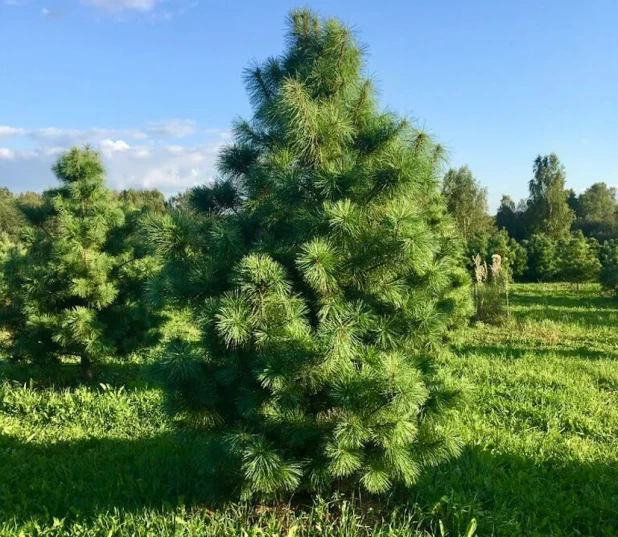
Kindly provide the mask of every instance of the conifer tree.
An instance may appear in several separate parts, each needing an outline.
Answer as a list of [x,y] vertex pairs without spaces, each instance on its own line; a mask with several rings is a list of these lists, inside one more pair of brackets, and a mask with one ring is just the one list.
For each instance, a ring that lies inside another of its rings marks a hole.
[[508,265],[510,274],[514,277],[520,277],[525,270],[527,258],[525,248],[510,237],[505,229],[502,229],[493,233],[487,241],[486,260],[489,266],[492,262],[492,256],[496,254],[500,255],[502,265]]
[[522,242],[527,254],[527,267],[524,272],[524,276],[527,280],[541,282],[551,281],[555,277],[559,270],[559,263],[556,245],[556,242],[543,234],[535,234],[528,240]]
[[[168,261],[150,289],[154,298],[168,295],[168,307],[192,305],[182,337],[168,341],[160,368],[178,410],[193,423],[211,430],[209,450],[203,453],[204,469],[219,473],[216,481],[234,484],[245,496],[280,494],[300,489],[361,486],[372,492],[383,492],[396,483],[413,484],[422,468],[456,452],[458,444],[444,417],[455,392],[439,380],[431,359],[450,329],[470,315],[469,278],[460,264],[460,245],[439,193],[442,150],[429,136],[393,114],[378,111],[371,82],[362,76],[363,57],[349,30],[334,19],[322,20],[305,10],[290,13],[286,53],[246,70],[246,82],[254,112],[252,120],[236,122],[234,142],[220,154],[221,179],[212,186],[194,190],[190,198],[199,218],[178,211],[151,225],[150,235]],[[202,335],[191,334],[190,326],[201,325]]]
[[560,273],[560,277],[566,281],[571,283],[575,283],[578,287],[580,283],[591,281],[597,278],[601,266],[596,251],[586,239],[581,231],[578,230],[572,234],[564,249],[561,253]]
[[601,268],[599,278],[603,290],[611,292],[616,296],[618,296],[618,240],[610,240],[604,242],[600,249],[599,256],[601,264]]
[[4,292],[0,306],[0,326],[9,333],[6,352],[11,359],[53,363],[63,356],[74,356],[80,359],[83,376],[90,376],[90,363],[110,351],[105,336],[105,329],[99,314],[114,301],[118,292],[112,278],[114,259],[104,250],[110,229],[122,225],[125,216],[110,191],[104,186],[104,170],[95,151],[87,146],[84,150],[73,148],[60,156],[52,169],[61,183],[59,188],[45,191],[42,204],[22,207],[31,225],[25,233],[23,249],[12,249],[2,266]]
[[105,245],[105,251],[114,258],[114,267],[109,276],[118,290],[115,301],[100,312],[100,318],[105,328],[107,340],[116,355],[121,357],[150,348],[158,343],[160,338],[160,329],[164,321],[163,313],[150,301],[145,298],[148,280],[155,276],[160,268],[160,263],[143,232],[145,223],[149,219],[166,213],[164,194],[157,190],[141,190],[129,189],[118,192],[117,199],[124,214],[124,223],[110,230]]

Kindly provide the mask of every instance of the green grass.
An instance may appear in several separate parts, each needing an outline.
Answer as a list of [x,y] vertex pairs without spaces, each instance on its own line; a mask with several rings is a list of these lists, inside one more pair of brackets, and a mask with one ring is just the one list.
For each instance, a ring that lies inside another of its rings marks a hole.
[[505,326],[478,325],[470,329],[464,341],[442,358],[445,374],[457,377],[469,388],[467,402],[456,423],[465,444],[461,457],[426,473],[419,484],[407,494],[408,505],[395,495],[378,502],[363,497],[352,502],[318,500],[306,509],[255,507],[230,504],[211,511],[207,505],[190,457],[196,438],[179,435],[163,410],[163,398],[157,387],[141,380],[137,364],[110,364],[99,367],[97,382],[90,386],[73,386],[74,370],[66,367],[59,372],[4,365],[0,373],[0,471],[0,535],[199,536],[376,536],[443,535],[464,535],[472,518],[478,519],[478,535],[522,536],[573,535],[618,535],[618,302],[600,295],[594,285],[578,291],[562,285],[513,285],[511,322]]

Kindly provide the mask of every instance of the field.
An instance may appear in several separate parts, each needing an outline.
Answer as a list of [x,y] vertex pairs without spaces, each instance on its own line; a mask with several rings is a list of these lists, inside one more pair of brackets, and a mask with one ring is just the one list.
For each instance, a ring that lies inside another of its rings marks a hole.
[[139,364],[106,364],[98,369],[96,382],[88,386],[73,385],[74,369],[67,367],[56,373],[2,364],[0,391],[0,535],[203,536],[353,536],[464,535],[473,533],[472,518],[479,524],[475,535],[523,536],[573,535],[616,536],[618,528],[618,301],[600,296],[597,287],[589,284],[578,291],[565,284],[512,286],[510,322],[504,326],[476,325],[442,359],[443,370],[467,386],[468,396],[456,426],[464,442],[462,456],[425,474],[419,484],[403,498],[399,492],[379,501],[368,498],[317,500],[309,507],[261,506],[254,508],[235,504],[209,509],[200,492],[199,477],[192,469],[191,446],[199,440],[179,433],[165,413],[161,391],[142,377]]

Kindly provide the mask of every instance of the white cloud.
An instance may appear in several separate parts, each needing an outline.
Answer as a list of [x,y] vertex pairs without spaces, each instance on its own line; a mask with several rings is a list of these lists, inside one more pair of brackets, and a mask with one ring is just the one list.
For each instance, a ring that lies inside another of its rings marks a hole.
[[149,136],[142,131],[135,129],[110,129],[100,128],[78,129],[50,127],[46,127],[30,129],[25,128],[0,125],[0,138],[17,137],[25,137],[30,139],[39,144],[55,144],[62,145],[81,144],[100,141],[113,138],[129,138],[139,140],[145,139]]
[[[40,190],[55,185],[56,181],[51,172],[51,167],[58,154],[72,144],[90,142],[100,153],[107,172],[107,179],[110,187],[118,189],[131,187],[142,188],[157,188],[169,195],[195,185],[209,182],[214,178],[217,154],[228,138],[228,132],[210,129],[198,131],[200,136],[205,137],[204,141],[188,144],[172,143],[183,131],[179,124],[162,122],[149,125],[142,131],[131,131],[119,129],[70,129],[48,128],[26,129],[18,127],[0,127],[0,137],[12,137],[10,147],[0,148],[0,175],[3,184],[15,191]],[[197,132],[197,125],[193,122],[186,122],[185,132]],[[142,137],[135,133],[149,132]]]
[[14,151],[8,148],[0,148],[0,160],[9,160],[14,159],[15,155]]
[[[81,129],[50,127],[43,127],[30,129],[5,125],[0,125],[0,138],[17,137],[27,137],[38,143],[55,143],[65,145],[102,141],[117,138],[124,138],[138,140],[144,140],[150,138],[162,139],[169,138],[183,138],[196,133],[198,129],[195,121],[187,119],[171,119],[168,120],[149,122],[143,130],[137,129],[123,129],[93,128]],[[212,133],[212,128],[205,131]]]
[[125,151],[130,149],[130,147],[125,141],[121,140],[114,141],[110,139],[105,139],[100,142],[101,151],[105,153],[112,153],[118,151]]
[[19,136],[23,135],[27,132],[25,129],[6,126],[0,125],[0,138],[2,138],[12,136]]
[[139,11],[144,12],[152,10],[158,2],[155,0],[82,0],[82,3],[103,11],[114,14],[126,11]]
[[58,9],[54,9],[42,8],[41,11],[41,16],[46,19],[48,20],[52,20],[61,17],[64,13],[62,10]]
[[173,138],[180,138],[188,136],[195,133],[197,129],[197,125],[195,121],[187,119],[171,119],[169,120],[151,122],[147,125],[146,130],[150,135],[162,138],[172,137]]

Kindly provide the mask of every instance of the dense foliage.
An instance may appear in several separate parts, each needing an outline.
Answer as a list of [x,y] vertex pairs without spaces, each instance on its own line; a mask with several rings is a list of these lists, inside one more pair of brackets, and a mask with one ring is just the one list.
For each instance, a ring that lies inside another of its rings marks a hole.
[[601,262],[601,266],[599,278],[602,288],[613,293],[618,297],[618,240],[605,241],[600,250],[599,257]]
[[136,268],[135,248],[128,239],[130,223],[116,197],[104,184],[104,171],[96,152],[87,146],[84,150],[74,148],[62,154],[54,165],[54,172],[61,184],[59,188],[45,191],[41,203],[21,206],[29,225],[23,228],[21,245],[11,248],[4,257],[1,270],[2,300],[0,307],[0,326],[9,336],[2,341],[5,353],[12,359],[39,362],[54,362],[63,357],[77,357],[81,362],[83,376],[90,376],[90,363],[110,353],[121,354],[120,344],[127,345],[126,334],[133,341],[144,333],[138,325],[128,323],[134,321],[131,311],[134,300],[129,299],[141,289],[136,284],[144,268]]
[[526,212],[526,224],[531,234],[542,233],[553,239],[563,238],[568,235],[574,215],[567,202],[567,193],[565,188],[566,174],[563,166],[556,155],[552,154],[544,156],[538,156],[534,163],[534,176],[529,183],[530,195]]
[[456,169],[449,169],[443,180],[442,190],[448,211],[453,217],[463,237],[467,241],[474,237],[487,236],[493,231],[494,227],[492,220],[487,213],[488,209],[487,202],[487,190],[482,188],[467,166]]
[[[455,392],[441,383],[431,367],[435,348],[470,311],[470,291],[450,219],[446,217],[438,186],[442,150],[425,133],[410,126],[406,119],[378,110],[370,81],[362,77],[362,55],[349,30],[333,19],[321,21],[308,11],[291,12],[286,53],[246,70],[246,83],[254,110],[253,120],[236,123],[234,143],[220,154],[221,179],[213,186],[197,188],[190,195],[196,218],[179,211],[152,225],[149,234],[167,261],[151,290],[154,297],[168,296],[168,307],[192,305],[183,329],[164,348],[161,372],[179,410],[195,424],[213,431],[211,448],[203,457],[205,469],[218,473],[218,483],[232,482],[245,496],[360,485],[370,492],[382,492],[396,483],[413,484],[422,468],[456,452],[458,444],[442,420]],[[190,330],[201,326],[199,338]]]

